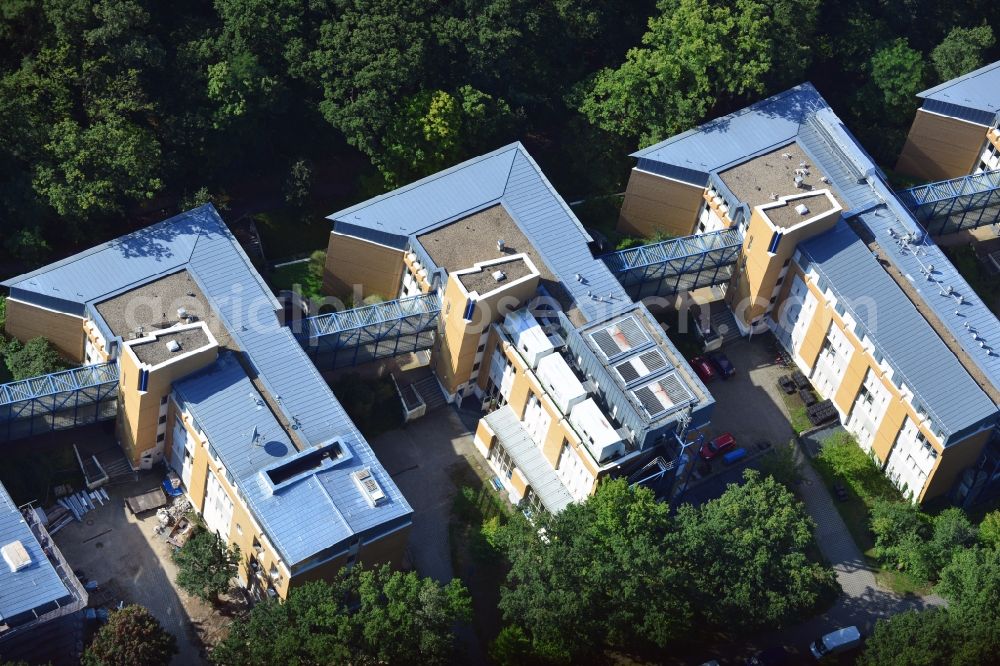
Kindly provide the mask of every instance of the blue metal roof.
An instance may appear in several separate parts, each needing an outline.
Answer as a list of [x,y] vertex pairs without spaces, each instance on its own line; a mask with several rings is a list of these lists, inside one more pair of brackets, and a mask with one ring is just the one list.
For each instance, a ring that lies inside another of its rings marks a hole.
[[477,157],[404,187],[330,215],[335,231],[401,249],[409,242],[419,245],[418,235],[448,224],[492,205],[501,204],[538,252],[546,266],[568,292],[576,307],[588,320],[607,316],[631,305],[631,301],[619,282],[601,262],[594,260],[588,245],[592,239],[522,145],[516,142],[485,155]]
[[[919,93],[917,96],[926,100],[953,105],[985,114],[978,122],[989,125],[990,117],[1000,112],[1000,61],[998,61]],[[943,108],[940,112],[946,112]]]
[[[265,531],[290,567],[324,550],[344,546],[352,537],[375,529],[388,530],[409,522],[411,508],[354,427],[340,431],[339,435],[344,454],[331,469],[305,473],[275,491],[260,477],[260,471],[298,453],[289,436],[267,406],[258,402],[261,397],[233,353],[223,353],[213,365],[175,384],[174,390],[207,437],[212,448]],[[350,477],[350,473],[368,466],[388,497],[386,501],[373,509]]]
[[935,427],[950,435],[996,415],[996,406],[977,385],[900,288],[878,263],[863,241],[842,221],[834,229],[802,243],[798,246],[862,329],[916,396],[915,403],[923,403],[931,416]]
[[20,540],[31,560],[31,564],[19,571],[13,573],[6,562],[0,559],[0,622],[14,625],[34,619],[33,615],[25,615],[38,608],[40,612],[48,612],[54,602],[72,596],[49,560],[21,513],[4,487],[0,483],[0,546]]
[[[344,438],[358,461],[371,466],[400,515],[410,515],[410,507],[378,463],[368,445],[290,331],[278,321],[279,304],[234,237],[211,205],[204,206],[4,283],[29,300],[71,296],[86,306],[184,268],[189,272],[266,389],[307,446],[315,446],[336,437]],[[307,548],[321,545],[330,534],[312,521],[300,521],[303,514],[293,501],[280,504],[284,517],[272,513],[269,524],[288,533],[269,532],[268,536],[276,542],[301,546],[286,545],[288,562],[293,565]],[[210,441],[226,441],[236,432],[251,432],[259,417],[252,404],[234,410],[229,402],[227,418],[206,418],[201,425]],[[370,530],[385,518],[395,520],[388,512],[371,510],[366,515],[354,508],[354,498],[338,490],[330,493],[331,501],[344,500],[347,529]],[[219,379],[208,373],[183,382],[191,394],[200,380],[217,387]],[[247,438],[243,448],[251,448]]]
[[[699,174],[700,183],[724,170],[794,141],[821,169],[845,206],[845,218],[856,218],[872,232],[885,254],[901,272],[914,278],[917,295],[944,323],[982,372],[1000,388],[1000,357],[987,354],[963,326],[967,322],[987,339],[1000,335],[1000,324],[935,245],[924,244],[919,256],[900,249],[888,228],[923,239],[924,232],[891,190],[877,166],[811,84],[807,83],[636,153],[640,167],[675,178],[679,169]],[[950,436],[997,415],[997,408],[858,236],[850,227],[841,222],[836,228],[800,244],[800,248],[849,309],[853,306],[863,310],[854,317],[864,326],[869,316],[865,305],[875,305],[869,338],[934,417],[935,425]],[[966,297],[964,306],[956,309],[954,297],[941,297],[937,286],[919,273],[924,259],[935,266],[936,277]],[[1000,352],[1000,336],[994,347]]]
[[811,83],[805,83],[794,88],[756,103],[732,114],[721,117],[631,154],[639,160],[639,168],[697,185],[704,185],[710,172],[717,171],[789,143],[798,134],[800,126],[811,113],[827,105]]

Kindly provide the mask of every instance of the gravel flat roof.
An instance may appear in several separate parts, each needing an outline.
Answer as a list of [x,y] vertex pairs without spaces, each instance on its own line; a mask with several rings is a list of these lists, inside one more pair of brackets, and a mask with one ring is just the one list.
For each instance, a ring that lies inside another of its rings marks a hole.
[[[823,181],[824,173],[805,153],[797,143],[793,142],[773,151],[752,159],[719,174],[720,178],[738,199],[752,207],[773,202],[778,197],[805,193],[811,190],[829,189],[843,208],[844,205],[832,185]],[[802,187],[795,186],[796,169],[804,168],[808,174],[803,177]]]
[[[131,344],[131,348],[141,362],[154,366],[209,344],[209,339],[201,327],[197,327],[178,331],[165,332],[157,335],[155,340],[141,343]],[[181,348],[177,351],[172,353],[167,346],[172,341],[177,342]]]
[[[795,199],[782,206],[776,206],[763,211],[776,227],[788,229],[804,221],[832,210],[834,206],[830,199],[822,193],[817,193],[810,196]],[[806,206],[807,210],[806,214],[801,214],[795,210],[800,204]]]
[[[147,336],[158,329],[168,328],[180,322],[177,312],[182,307],[197,320],[204,321],[221,346],[233,349],[230,336],[199,287],[186,269],[165,277],[155,280],[96,304],[96,309],[113,333],[126,341],[134,338]],[[139,336],[135,334],[140,326],[143,330],[143,335]]]
[[[519,257],[500,263],[493,264],[473,273],[462,273],[458,278],[467,291],[482,295],[507,285],[530,274],[532,270],[523,259]],[[502,271],[505,275],[504,280],[498,281],[492,275],[497,271]]]
[[[523,253],[529,256],[541,275],[540,281],[545,288],[562,306],[572,321],[578,314],[578,310],[560,283],[502,204],[497,204],[466,217],[418,236],[418,240],[435,264],[450,273],[473,267],[476,263],[511,255]],[[504,249],[502,253],[497,248],[497,240],[504,240]]]

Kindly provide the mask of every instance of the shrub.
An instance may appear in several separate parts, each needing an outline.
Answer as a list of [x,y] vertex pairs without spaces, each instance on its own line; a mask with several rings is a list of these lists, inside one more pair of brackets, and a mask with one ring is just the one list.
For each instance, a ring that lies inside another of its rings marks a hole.
[[6,346],[4,353],[6,365],[14,380],[19,380],[55,372],[65,367],[63,360],[55,349],[45,337],[35,337],[23,345],[17,340],[11,340]]
[[1000,510],[996,510],[986,514],[979,526],[979,540],[985,545],[996,549],[1000,549]]
[[83,656],[82,663],[86,666],[166,666],[177,652],[176,637],[164,630],[155,617],[144,607],[137,605],[130,605],[111,613],[108,623],[99,630]]

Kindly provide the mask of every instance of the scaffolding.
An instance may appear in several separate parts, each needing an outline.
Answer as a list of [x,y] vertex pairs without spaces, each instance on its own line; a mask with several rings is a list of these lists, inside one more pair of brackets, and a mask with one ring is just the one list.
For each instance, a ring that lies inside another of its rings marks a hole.
[[0,385],[0,442],[56,430],[61,430],[114,418],[117,412],[117,401],[119,370],[117,361],[90,365]]
[[651,296],[666,296],[726,282],[730,279],[742,248],[743,236],[737,227],[669,240],[610,253],[600,257],[619,280],[632,298],[637,300]]
[[936,236],[984,226],[1000,222],[1000,169],[909,188],[898,193],[899,198],[931,236]]
[[424,294],[309,318],[302,321],[302,328],[297,337],[307,353],[320,370],[328,370],[361,364],[377,359],[396,356],[400,354],[430,349],[434,342],[441,306],[440,298],[436,293]]

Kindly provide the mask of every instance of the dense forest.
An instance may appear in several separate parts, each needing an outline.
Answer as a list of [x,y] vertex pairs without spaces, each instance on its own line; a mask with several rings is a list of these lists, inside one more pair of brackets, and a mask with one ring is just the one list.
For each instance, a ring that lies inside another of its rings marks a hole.
[[476,0],[177,0],[1,0],[0,10],[0,274],[8,274],[133,229],[205,200],[229,205],[232,215],[281,208],[311,216],[394,187],[515,139],[524,141],[567,200],[621,190],[632,150],[805,80],[812,80],[880,162],[891,167],[916,105],[913,93],[999,57],[992,26],[1000,26],[1000,2],[988,0]]

